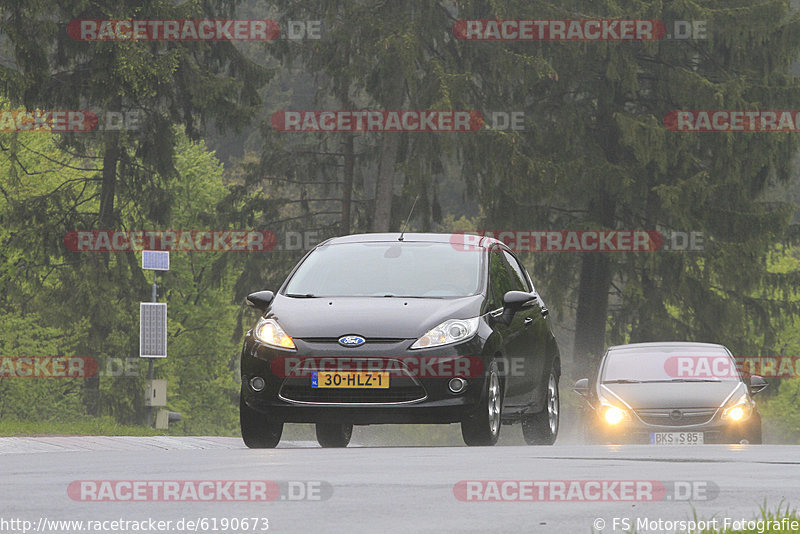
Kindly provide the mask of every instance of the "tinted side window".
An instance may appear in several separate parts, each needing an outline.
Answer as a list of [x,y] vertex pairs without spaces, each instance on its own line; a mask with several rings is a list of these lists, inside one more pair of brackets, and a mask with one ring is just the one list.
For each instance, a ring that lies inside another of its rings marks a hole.
[[511,269],[515,287],[513,289],[530,293],[531,289],[523,269],[524,269],[517,259],[511,254],[506,251],[502,251],[506,260]]
[[500,250],[495,249],[491,252],[490,257],[489,273],[490,277],[492,293],[491,308],[496,309],[503,306],[502,299],[503,295],[507,292],[516,289],[516,284],[508,264],[503,254]]

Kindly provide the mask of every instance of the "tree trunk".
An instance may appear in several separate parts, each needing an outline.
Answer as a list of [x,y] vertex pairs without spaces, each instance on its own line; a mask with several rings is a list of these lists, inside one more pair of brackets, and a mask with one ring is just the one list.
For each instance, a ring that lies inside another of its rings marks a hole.
[[[385,132],[382,136],[382,141],[375,192],[375,201],[372,225],[372,232],[386,232],[390,231],[395,169],[397,158],[398,150],[402,134],[397,132]],[[402,108],[404,100],[404,81],[401,65],[395,60],[393,65],[387,65],[385,81],[382,100],[387,106],[386,110],[397,110]]]
[[390,231],[392,202],[394,183],[394,173],[400,139],[399,133],[388,132],[383,134],[383,142],[380,154],[380,159],[375,191],[375,204],[372,228],[373,232],[386,232]]
[[593,369],[592,365],[601,357],[605,347],[605,334],[611,275],[610,259],[601,253],[585,253],[582,260],[580,276],[576,317],[576,329],[574,341],[574,360],[577,376],[583,377]]
[[[576,315],[576,326],[573,355],[576,372],[582,377],[595,369],[594,365],[603,354],[606,342],[605,338],[610,286],[612,279],[612,261],[606,252],[585,252],[582,258]],[[598,223],[606,228],[613,228],[615,207],[607,193],[601,191],[595,201],[590,204],[588,220]]]
[[350,233],[351,215],[352,194],[354,167],[354,139],[353,134],[345,134],[344,151],[344,166],[342,190],[342,220],[341,224],[342,230],[342,234],[346,235]]
[[[98,222],[98,230],[113,230],[116,222],[114,211],[117,174],[117,167],[120,155],[119,136],[118,132],[111,132],[107,134],[104,151]],[[88,339],[91,346],[101,346],[109,334],[107,320],[104,311],[104,306],[92,306],[90,314],[90,326]],[[100,412],[99,373],[84,380],[83,399],[87,414],[97,416]],[[107,276],[109,254],[98,254],[93,266],[96,277],[103,277]]]
[[119,141],[119,132],[108,132],[104,149],[102,177],[98,223],[98,229],[103,230],[111,230],[114,219],[115,189],[117,177],[117,166],[120,153],[118,141]]

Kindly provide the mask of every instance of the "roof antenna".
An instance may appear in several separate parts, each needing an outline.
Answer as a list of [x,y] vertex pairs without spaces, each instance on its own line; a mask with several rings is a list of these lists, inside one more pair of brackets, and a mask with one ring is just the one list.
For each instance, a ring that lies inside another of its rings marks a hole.
[[418,193],[413,203],[408,216],[402,229],[400,235],[398,239],[398,241],[402,242],[404,238],[403,236],[414,209],[415,206],[419,197]]

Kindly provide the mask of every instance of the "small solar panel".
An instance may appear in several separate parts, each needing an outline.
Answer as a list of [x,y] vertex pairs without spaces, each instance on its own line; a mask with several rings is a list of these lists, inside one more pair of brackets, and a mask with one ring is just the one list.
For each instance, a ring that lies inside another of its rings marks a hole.
[[142,269],[147,270],[154,270],[169,271],[169,251],[150,251],[144,250],[142,257]]
[[140,303],[140,357],[147,358],[165,358],[167,355],[167,303]]

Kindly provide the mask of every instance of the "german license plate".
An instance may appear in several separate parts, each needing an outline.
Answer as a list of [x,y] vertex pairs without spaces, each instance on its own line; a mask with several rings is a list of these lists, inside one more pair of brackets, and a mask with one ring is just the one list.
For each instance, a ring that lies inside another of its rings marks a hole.
[[311,388],[378,388],[382,389],[389,388],[389,372],[362,372],[350,371],[330,372],[326,371],[324,372],[313,372],[311,379]]
[[650,434],[650,443],[656,445],[698,445],[704,443],[704,436],[703,432],[654,432]]

